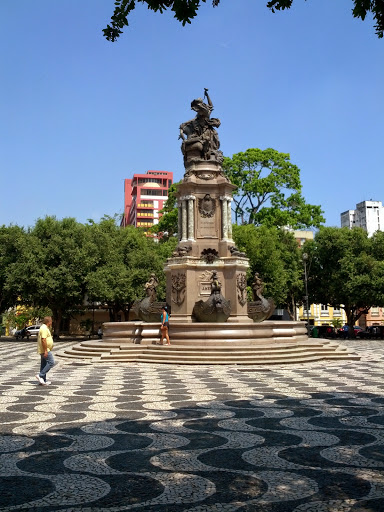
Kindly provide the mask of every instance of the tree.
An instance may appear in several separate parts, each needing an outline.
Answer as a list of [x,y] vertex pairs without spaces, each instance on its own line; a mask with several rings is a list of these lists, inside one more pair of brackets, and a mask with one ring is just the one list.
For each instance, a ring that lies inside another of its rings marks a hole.
[[291,319],[295,319],[296,304],[303,294],[302,267],[299,249],[292,233],[273,227],[249,225],[238,226],[234,225],[233,230],[234,239],[238,248],[246,253],[250,261],[250,269],[247,282],[251,284],[255,272],[259,273],[265,283],[265,297],[273,297],[275,304],[288,309]]
[[177,183],[173,183],[168,191],[168,198],[164,205],[163,209],[160,212],[162,215],[158,223],[151,228],[151,232],[159,234],[162,233],[167,233],[167,238],[172,237],[177,234],[178,230],[178,210],[176,206],[176,197]]
[[18,226],[8,226],[10,227],[4,226],[0,226],[0,312],[2,312],[16,304],[18,295],[15,287],[6,287],[7,277],[9,272],[9,268],[12,263],[15,263],[20,255],[20,249],[23,245],[23,241],[25,241],[26,235],[24,229]]
[[48,216],[37,221],[34,227],[27,232],[27,236],[20,240],[18,248],[19,254],[17,260],[9,265],[5,288],[17,294],[23,304],[50,308],[53,316],[55,334],[59,334],[63,318],[70,316],[84,302],[86,277],[89,271],[95,264],[96,248],[91,239],[89,226],[78,223],[74,218],[66,218],[61,220]]
[[304,249],[308,254],[309,268],[308,285],[311,302],[327,304],[336,308],[340,307],[345,310],[350,333],[353,337],[353,326],[358,319],[369,311],[371,306],[384,306],[384,238],[383,233],[379,233],[370,238],[362,228],[335,228],[323,227],[316,235],[315,240],[306,242]]
[[117,321],[120,311],[124,316],[124,320],[128,320],[130,311],[135,301],[144,297],[145,291],[144,287],[151,273],[155,273],[159,280],[159,286],[157,290],[158,297],[162,298],[165,294],[165,280],[163,269],[165,259],[171,255],[171,245],[165,244],[159,244],[150,238],[146,237],[143,231],[132,226],[122,229],[118,227],[113,219],[106,217],[98,224],[92,224],[92,236],[98,247],[97,252],[97,265],[89,273],[86,278],[87,284],[86,288],[88,297],[92,301],[101,302],[108,305],[111,321]]
[[231,158],[225,157],[223,167],[228,178],[238,187],[234,197],[236,224],[240,218],[242,223],[253,223],[257,225],[288,226],[297,229],[314,226],[319,227],[325,220],[322,215],[321,207],[307,204],[301,194],[300,170],[297,166],[291,163],[289,154],[280,153],[271,148],[264,150],[254,148],[235,154]]
[[[106,39],[113,42],[121,35],[124,27],[128,25],[128,16],[135,8],[138,3],[146,4],[148,8],[153,11],[162,13],[169,8],[175,13],[174,17],[184,25],[191,22],[197,15],[198,10],[201,4],[206,3],[206,0],[115,0],[115,9],[111,18],[111,22],[103,32]],[[368,13],[372,13],[375,23],[376,33],[380,39],[383,37],[384,24],[384,5],[383,0],[352,0],[354,6],[352,12],[354,17],[360,18],[364,20]],[[277,10],[289,9],[293,5],[293,0],[269,0],[266,5],[273,13]],[[219,5],[220,0],[211,0],[214,7]]]

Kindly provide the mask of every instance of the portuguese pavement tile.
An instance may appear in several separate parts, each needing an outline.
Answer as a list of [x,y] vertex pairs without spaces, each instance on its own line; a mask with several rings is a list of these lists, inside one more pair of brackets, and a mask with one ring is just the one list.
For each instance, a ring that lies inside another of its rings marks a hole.
[[[50,373],[51,386],[40,386],[35,378],[39,364],[34,341],[0,341],[1,362],[0,381],[0,511],[77,512],[127,511],[156,512],[384,512],[384,341],[346,342],[362,356],[360,361],[325,361],[301,365],[295,364],[263,367],[239,366],[183,366],[118,363],[105,365],[62,360]],[[73,343],[59,342],[60,349]]]

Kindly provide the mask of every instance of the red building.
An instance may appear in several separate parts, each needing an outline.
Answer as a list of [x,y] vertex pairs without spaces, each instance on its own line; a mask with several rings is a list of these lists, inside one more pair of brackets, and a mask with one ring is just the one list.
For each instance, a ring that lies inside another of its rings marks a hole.
[[121,226],[133,225],[136,227],[148,228],[156,224],[161,216],[159,213],[168,197],[168,190],[173,182],[173,172],[150,170],[143,174],[134,174],[132,179],[124,179],[124,214],[121,222]]

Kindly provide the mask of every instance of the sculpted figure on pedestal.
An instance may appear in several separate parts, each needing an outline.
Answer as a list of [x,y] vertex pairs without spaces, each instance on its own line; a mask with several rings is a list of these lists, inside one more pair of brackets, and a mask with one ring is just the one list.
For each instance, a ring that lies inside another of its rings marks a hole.
[[211,294],[207,301],[200,300],[195,303],[192,314],[198,322],[226,322],[231,312],[231,305],[230,300],[228,300],[222,295],[221,290],[222,285],[219,279],[217,271],[215,269],[211,275]]
[[267,299],[263,297],[264,285],[259,273],[255,272],[254,279],[252,286],[253,301],[248,303],[248,316],[254,320],[254,322],[261,322],[271,316],[275,308],[274,302],[272,298]]
[[[204,99],[200,98],[192,100],[191,109],[197,113],[195,118],[180,125],[180,134],[179,136],[182,140],[181,150],[184,156],[184,165],[192,162],[209,161],[209,160],[222,163],[223,159],[223,153],[219,150],[220,144],[218,134],[215,128],[219,127],[221,123],[219,119],[210,117],[213,110],[213,105],[208,93],[208,89],[204,88]],[[207,103],[203,102],[206,97]]]
[[154,302],[156,299],[156,289],[159,283],[158,279],[154,273],[150,274],[150,278],[146,284],[145,283],[145,288],[147,296],[150,300],[150,302]]

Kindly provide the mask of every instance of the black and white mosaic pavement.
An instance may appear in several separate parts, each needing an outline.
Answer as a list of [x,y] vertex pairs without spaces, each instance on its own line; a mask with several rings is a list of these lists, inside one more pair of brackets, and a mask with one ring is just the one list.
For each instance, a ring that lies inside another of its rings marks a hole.
[[0,511],[79,512],[123,511],[174,512],[251,512],[384,512],[384,341],[347,342],[363,355],[361,361],[325,361],[310,364],[267,367],[225,366],[182,366],[138,364],[95,365],[62,362],[50,372],[51,386],[40,386],[35,379],[39,364],[34,341],[1,341],[0,402]]

